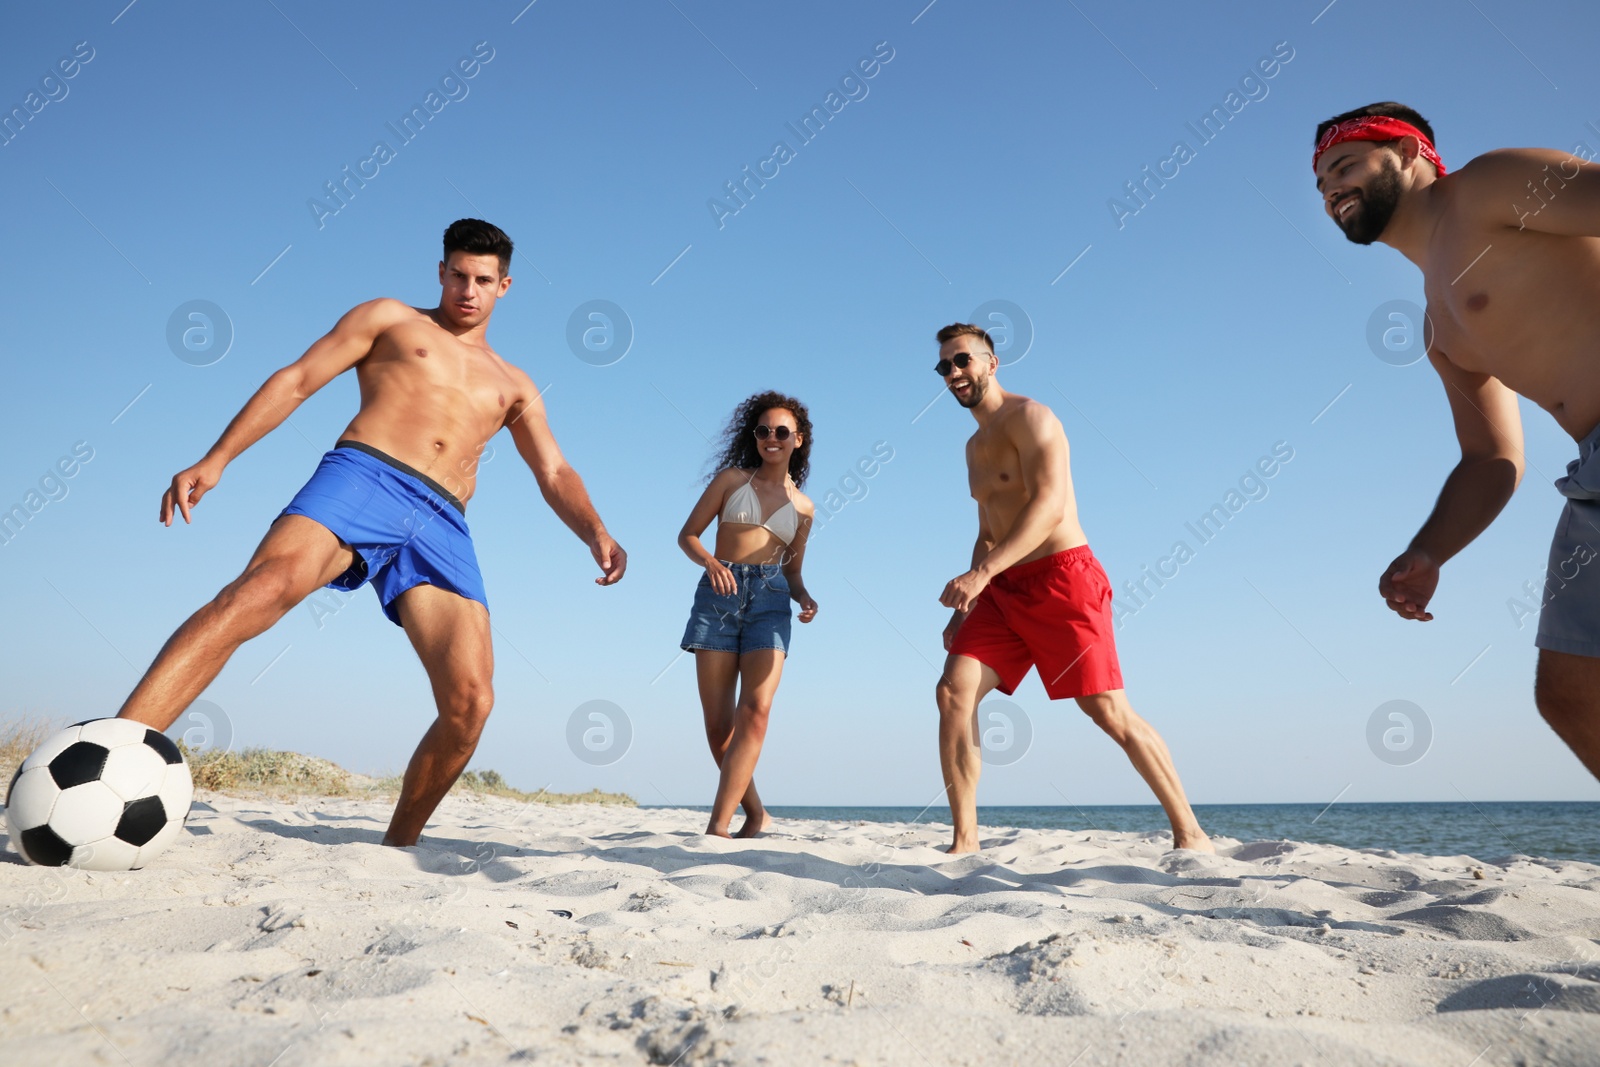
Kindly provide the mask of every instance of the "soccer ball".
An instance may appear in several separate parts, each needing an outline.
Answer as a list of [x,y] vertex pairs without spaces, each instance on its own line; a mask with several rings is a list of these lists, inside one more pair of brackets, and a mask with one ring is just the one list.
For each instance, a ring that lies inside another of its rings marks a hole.
[[11,842],[29,863],[107,871],[124,871],[144,867],[179,835],[187,818],[193,794],[191,774],[177,746],[160,732],[128,719],[105,718],[76,723],[49,738],[18,768],[6,795],[6,816]]

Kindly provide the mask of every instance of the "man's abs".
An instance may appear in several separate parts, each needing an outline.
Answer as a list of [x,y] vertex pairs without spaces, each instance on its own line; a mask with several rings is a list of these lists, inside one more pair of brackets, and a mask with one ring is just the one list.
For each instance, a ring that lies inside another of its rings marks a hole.
[[403,462],[445,486],[464,503],[475,491],[477,468],[484,445],[505,423],[507,409],[521,398],[515,380],[495,355],[464,343],[426,320],[394,326],[379,336],[367,358],[357,368],[362,408],[339,437],[363,442]]
[[[998,544],[1009,535],[1029,502],[1026,492],[992,493],[980,504],[994,544]],[[1086,544],[1087,539],[1077,518],[1075,504],[1070,497],[1057,524],[1038,546],[1019,559],[1017,563],[1028,562]]]

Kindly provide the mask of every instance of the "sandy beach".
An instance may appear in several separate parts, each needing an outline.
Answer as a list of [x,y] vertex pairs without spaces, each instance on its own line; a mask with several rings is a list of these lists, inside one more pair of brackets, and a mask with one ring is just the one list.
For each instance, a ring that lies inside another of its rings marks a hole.
[[28,867],[9,848],[0,867],[3,1057],[6,1064],[422,1064],[532,1062],[559,1064],[1415,1064],[1600,1064],[1600,866],[1522,858],[1423,857],[1287,842],[1219,841],[1218,857],[1166,851],[1162,835],[1024,830],[987,832],[979,856],[943,857],[947,826],[789,821],[758,842],[703,838],[703,813],[588,805],[560,807],[456,796],[446,799],[419,848],[394,851],[376,843],[389,814],[385,799],[265,800],[201,794],[184,837],[147,870],[117,875]]

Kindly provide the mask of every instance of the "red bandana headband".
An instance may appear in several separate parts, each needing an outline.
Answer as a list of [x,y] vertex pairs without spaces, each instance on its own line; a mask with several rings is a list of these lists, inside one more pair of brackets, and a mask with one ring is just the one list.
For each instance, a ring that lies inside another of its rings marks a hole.
[[1330,127],[1316,145],[1313,161],[1314,172],[1322,155],[1330,148],[1340,143],[1356,140],[1369,141],[1392,141],[1407,136],[1418,138],[1421,156],[1434,166],[1441,178],[1447,173],[1446,168],[1429,138],[1418,128],[1402,120],[1385,116],[1371,116],[1348,120]]

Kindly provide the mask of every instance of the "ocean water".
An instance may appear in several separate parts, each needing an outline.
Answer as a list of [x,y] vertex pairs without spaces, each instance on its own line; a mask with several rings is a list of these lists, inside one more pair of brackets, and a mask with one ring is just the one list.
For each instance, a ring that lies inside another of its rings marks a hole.
[[[1488,862],[1515,854],[1600,863],[1600,802],[1440,802],[1434,803],[1277,804],[1195,805],[1196,816],[1208,833],[1244,840],[1291,840],[1331,844],[1358,849],[1375,849],[1449,856],[1464,855]],[[1169,824],[1158,806],[979,806],[980,826],[1071,830],[1168,831]],[[915,822],[948,824],[949,812],[942,804],[922,810],[914,807],[814,807],[774,805],[770,810],[775,817],[834,821]]]

